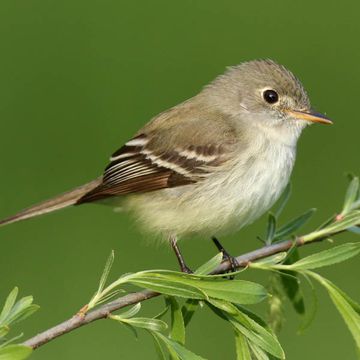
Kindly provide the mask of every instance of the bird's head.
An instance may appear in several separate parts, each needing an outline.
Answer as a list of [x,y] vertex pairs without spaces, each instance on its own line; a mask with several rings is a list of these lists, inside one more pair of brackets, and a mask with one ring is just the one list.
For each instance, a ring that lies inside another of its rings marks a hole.
[[281,133],[288,132],[297,137],[305,126],[314,123],[332,124],[331,120],[325,116],[314,111],[311,107],[309,98],[301,82],[288,70],[283,66],[271,60],[256,60],[243,63],[237,66],[231,67],[224,74],[219,76],[208,86],[204,90],[212,104],[224,110],[230,115],[246,123],[250,122],[263,128],[274,130],[278,129]]

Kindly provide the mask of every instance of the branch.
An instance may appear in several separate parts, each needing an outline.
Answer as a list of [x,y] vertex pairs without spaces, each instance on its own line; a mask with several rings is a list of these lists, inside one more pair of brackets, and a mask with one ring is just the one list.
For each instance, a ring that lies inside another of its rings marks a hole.
[[[298,247],[315,242],[322,241],[330,236],[334,236],[343,232],[351,228],[358,227],[360,219],[360,192],[359,179],[353,176],[346,193],[342,211],[337,215],[330,218],[316,230],[296,239],[288,240],[283,241],[264,246],[261,248],[236,257],[237,265],[238,268],[243,268],[247,266],[252,262],[278,253],[287,251],[293,247]],[[62,335],[70,332],[80,327],[97,320],[106,318],[113,312],[120,309],[161,295],[160,293],[148,290],[142,290],[118,298],[86,313],[81,311],[71,318],[27,340],[23,344],[35,349]],[[307,221],[309,213],[308,212],[291,221],[287,225],[283,226],[284,237],[290,235],[284,235],[293,233]],[[231,260],[226,260],[219,265],[211,274],[221,274],[233,269],[234,264]],[[269,217],[268,231],[275,233],[276,225],[276,217]],[[280,208],[281,210],[288,199],[288,193],[287,193]]]
[[[106,318],[113,312],[122,308],[159,296],[161,294],[153,291],[143,290],[138,292],[132,293],[121,297],[115,300],[103,305],[96,309],[91,311],[85,315],[80,315],[78,314],[67,320],[25,341],[23,344],[31,347],[35,349],[62,335],[70,332],[80,327],[97,320]],[[239,269],[245,267],[251,262],[281,252],[289,250],[293,246],[299,247],[312,242],[304,242],[301,237],[294,240],[289,240],[262,247],[262,248],[253,251],[236,257]],[[220,264],[211,274],[220,274],[230,270],[232,266],[228,260]],[[324,238],[318,239],[316,240],[319,241],[324,240]]]

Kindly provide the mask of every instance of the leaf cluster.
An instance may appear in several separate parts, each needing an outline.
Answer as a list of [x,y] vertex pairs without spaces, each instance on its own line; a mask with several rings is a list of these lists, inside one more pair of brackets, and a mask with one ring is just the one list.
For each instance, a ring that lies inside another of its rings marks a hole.
[[33,304],[33,296],[27,296],[16,301],[18,294],[18,289],[16,286],[10,293],[7,298],[0,314],[0,360],[19,360],[26,359],[32,353],[32,348],[19,344],[13,344],[23,335],[21,334],[12,338],[7,337],[12,326],[17,323],[27,318],[40,308],[38,305]]
[[[310,209],[281,226],[280,216],[290,196],[291,190],[290,186],[286,189],[276,211],[269,214],[265,237],[259,239],[267,246],[275,246],[277,242],[294,243],[288,250],[250,262],[247,267],[226,275],[239,276],[244,271],[267,271],[269,278],[268,285],[237,279],[230,281],[224,278],[224,274],[213,275],[223,260],[222,254],[218,254],[197,269],[193,275],[167,270],[150,270],[124,274],[107,286],[107,282],[114,259],[114,251],[110,254],[99,282],[98,288],[88,303],[80,312],[81,316],[111,299],[120,293],[127,293],[130,285],[154,291],[165,296],[165,305],[159,314],[150,317],[140,316],[141,304],[136,304],[126,311],[119,314],[110,314],[108,318],[127,327],[138,337],[138,329],[145,330],[153,338],[156,351],[160,359],[187,360],[199,360],[204,358],[196,354],[186,347],[186,330],[196,312],[206,308],[228,324],[233,330],[237,360],[264,360],[285,359],[285,353],[276,335],[284,320],[283,303],[287,299],[291,302],[296,312],[305,318],[302,330],[309,325],[316,311],[307,311],[302,290],[303,282],[311,287],[315,304],[316,300],[315,282],[323,287],[327,292],[354,339],[357,350],[360,355],[360,305],[330,281],[315,271],[321,268],[335,265],[360,254],[360,243],[346,243],[323,250],[301,259],[297,245],[323,240],[345,231],[360,235],[360,203],[359,178],[352,176],[345,197],[343,207],[339,214],[332,216],[312,232],[300,236],[298,233],[314,214],[315,209]],[[33,350],[23,345],[14,343],[18,338],[6,339],[10,326],[32,314],[38,307],[32,303],[32,297],[26,297],[16,301],[17,287],[8,296],[0,316],[0,360],[18,360],[27,358]],[[268,304],[268,317],[266,321],[252,311],[251,306],[266,300]],[[165,321],[166,313],[170,319]]]

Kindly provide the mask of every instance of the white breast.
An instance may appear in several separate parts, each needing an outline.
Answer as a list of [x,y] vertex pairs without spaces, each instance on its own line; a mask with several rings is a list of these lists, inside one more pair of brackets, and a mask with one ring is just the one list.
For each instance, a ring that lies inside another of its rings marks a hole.
[[146,228],[166,236],[173,235],[184,237],[194,234],[202,234],[207,236],[223,234],[240,228],[252,222],[270,208],[280,195],[288,182],[293,166],[295,158],[295,147],[288,146],[277,142],[272,142],[259,138],[256,146],[252,146],[251,151],[239,153],[238,157],[228,164],[226,169],[213,175],[206,180],[194,185],[190,185],[132,196],[128,201],[128,206],[135,211],[137,219],[144,224]]

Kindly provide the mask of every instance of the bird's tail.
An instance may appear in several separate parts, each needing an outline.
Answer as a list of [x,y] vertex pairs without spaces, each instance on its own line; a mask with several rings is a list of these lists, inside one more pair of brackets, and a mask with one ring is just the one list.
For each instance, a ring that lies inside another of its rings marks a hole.
[[0,221],[0,226],[6,225],[12,223],[48,213],[70,206],[76,204],[78,200],[101,183],[102,179],[99,178],[83,185],[72,190],[45,201],[23,210],[12,216],[4,219]]

